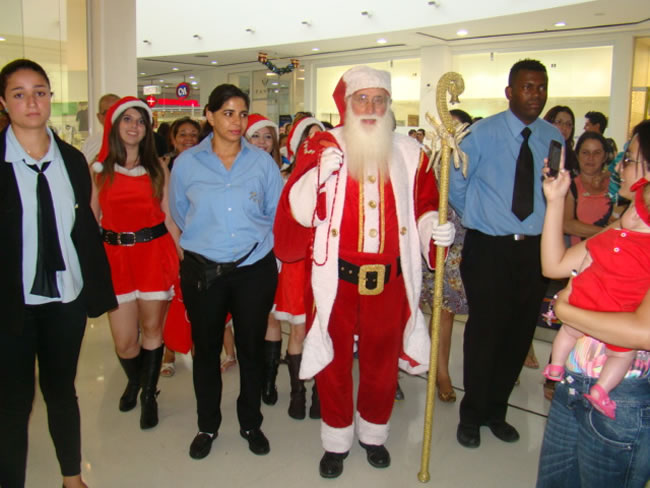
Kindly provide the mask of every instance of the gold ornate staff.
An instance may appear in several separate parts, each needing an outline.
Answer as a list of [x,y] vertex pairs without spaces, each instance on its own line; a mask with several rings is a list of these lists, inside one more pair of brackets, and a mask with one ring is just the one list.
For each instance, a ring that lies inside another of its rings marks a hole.
[[[454,161],[457,168],[463,162],[463,173],[466,174],[467,161],[463,154],[458,148],[458,144],[466,134],[465,127],[455,125],[447,107],[446,96],[447,91],[451,96],[450,103],[458,103],[458,97],[464,90],[464,83],[460,74],[453,72],[448,72],[441,77],[437,85],[436,104],[441,122],[440,124],[427,113],[426,118],[436,131],[434,135],[440,143],[440,149],[430,162],[432,168],[436,161],[440,160],[439,192],[440,196],[438,212],[439,216],[439,224],[447,223],[449,172],[450,154],[455,148]],[[433,303],[430,327],[431,335],[431,345],[428,377],[421,463],[421,467],[418,476],[419,481],[426,482],[430,481],[429,464],[435,399],[440,321],[444,269],[445,247],[436,246],[436,260]],[[458,130],[460,137],[455,135]]]

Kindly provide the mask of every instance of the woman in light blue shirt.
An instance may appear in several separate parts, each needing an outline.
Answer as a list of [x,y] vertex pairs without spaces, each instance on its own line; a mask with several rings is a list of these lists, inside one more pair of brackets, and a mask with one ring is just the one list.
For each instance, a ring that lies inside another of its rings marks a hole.
[[283,184],[278,167],[267,153],[250,144],[243,138],[247,124],[249,104],[248,96],[234,85],[219,85],[210,95],[206,116],[214,131],[198,145],[185,151],[177,158],[172,174],[170,193],[170,211],[182,232],[180,244],[185,253],[181,268],[181,286],[191,325],[195,351],[193,375],[197,402],[198,432],[190,447],[190,457],[197,459],[207,456],[221,424],[220,404],[222,387],[219,356],[222,346],[226,314],[232,313],[240,370],[240,394],[236,404],[241,436],[248,441],[250,450],[259,455],[268,453],[270,449],[268,441],[260,429],[263,419],[260,409],[263,369],[263,351],[267,320],[273,302],[277,280],[277,270],[274,257],[272,228],[277,204]]

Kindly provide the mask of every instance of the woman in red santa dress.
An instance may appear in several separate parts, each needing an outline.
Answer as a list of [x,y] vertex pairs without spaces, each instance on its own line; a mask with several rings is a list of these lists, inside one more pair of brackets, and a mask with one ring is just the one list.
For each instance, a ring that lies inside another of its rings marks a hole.
[[[286,357],[289,371],[291,388],[288,415],[294,419],[303,420],[306,415],[306,391],[303,380],[299,379],[299,374],[302,357],[302,349],[305,336],[305,314],[304,293],[306,280],[305,265],[305,260],[300,260],[296,262],[283,262],[279,277],[274,306],[273,314],[277,320],[286,320],[291,325]],[[284,173],[288,175],[294,167],[295,161],[295,155],[304,142],[315,134],[325,130],[321,122],[312,117],[303,117],[294,123],[287,140],[287,152],[292,164]],[[315,380],[312,387],[312,396],[309,417],[313,419],[321,419],[320,404]]]
[[96,188],[93,203],[103,231],[104,246],[110,263],[113,283],[119,306],[108,315],[118,358],[129,381],[119,403],[120,411],[128,411],[136,407],[138,391],[142,388],[140,427],[147,430],[158,424],[157,386],[164,348],[162,336],[164,319],[179,266],[177,247],[179,232],[168,211],[167,191],[169,176],[166,166],[156,155],[153,137],[151,109],[136,97],[124,97],[114,104],[107,113],[102,148],[92,169],[96,172]]

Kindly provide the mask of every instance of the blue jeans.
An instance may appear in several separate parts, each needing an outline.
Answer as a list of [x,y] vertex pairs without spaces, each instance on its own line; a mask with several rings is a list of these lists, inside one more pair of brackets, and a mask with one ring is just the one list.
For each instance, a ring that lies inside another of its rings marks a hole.
[[610,397],[617,403],[616,420],[611,420],[593,408],[583,396],[595,383],[596,379],[571,372],[556,388],[545,431],[539,464],[537,488],[558,488],[562,487],[581,488],[643,488],[650,479],[650,378],[624,380],[610,393]]

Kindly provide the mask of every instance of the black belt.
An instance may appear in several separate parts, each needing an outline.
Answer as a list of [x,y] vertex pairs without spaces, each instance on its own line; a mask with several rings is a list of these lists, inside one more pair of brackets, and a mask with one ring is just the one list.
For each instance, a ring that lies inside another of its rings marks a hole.
[[[358,285],[359,295],[377,295],[383,293],[384,285],[389,282],[392,264],[367,264],[359,266],[339,258],[338,262],[339,278],[344,281]],[[401,276],[402,271],[400,258],[398,257],[396,261],[396,268],[395,277]]]
[[138,243],[148,242],[167,234],[168,230],[164,222],[163,222],[155,226],[147,228],[144,228],[134,232],[117,232],[104,229],[103,232],[103,240],[110,245],[132,246]]
[[484,233],[480,231],[473,229],[468,229],[468,231],[479,234],[486,237],[491,238],[505,240],[517,241],[521,241],[529,239],[539,239],[540,235],[515,234],[501,235],[496,236]]
[[250,256],[256,248],[259,243],[255,243],[251,250],[242,257],[233,262],[215,262],[197,253],[188,250],[184,250],[184,258],[181,264],[181,270],[187,279],[195,283],[199,291],[209,288],[214,282],[218,278],[234,270]]

